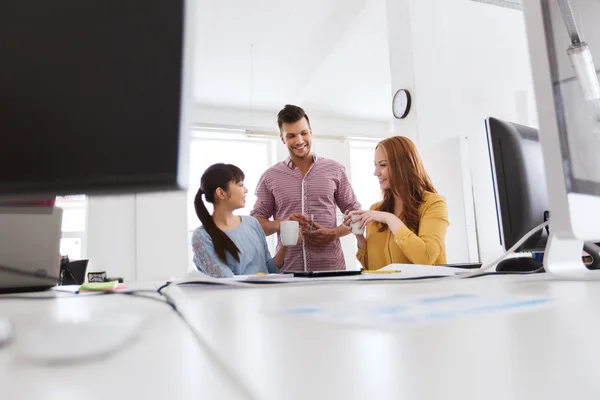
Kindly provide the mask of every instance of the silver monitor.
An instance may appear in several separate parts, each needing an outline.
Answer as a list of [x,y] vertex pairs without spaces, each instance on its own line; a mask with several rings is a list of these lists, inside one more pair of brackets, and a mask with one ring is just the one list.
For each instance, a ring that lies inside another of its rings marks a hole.
[[59,250],[61,231],[62,209],[57,207],[37,206],[24,206],[22,207],[0,207],[0,293],[20,291],[31,291],[47,289],[58,284],[61,257]]
[[600,64],[600,0],[528,0],[523,2],[538,112],[540,141],[542,145],[548,190],[550,214],[550,235],[544,260],[546,271],[565,278],[592,279],[600,278],[600,271],[589,270],[581,261],[583,241],[598,241],[600,237],[600,88],[596,66]]

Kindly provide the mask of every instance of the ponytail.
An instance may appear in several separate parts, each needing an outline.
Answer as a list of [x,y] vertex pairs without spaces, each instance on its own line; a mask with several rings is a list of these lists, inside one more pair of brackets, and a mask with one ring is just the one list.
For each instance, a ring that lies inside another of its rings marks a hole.
[[[217,256],[227,265],[226,252],[229,252],[235,260],[239,262],[240,258],[239,255],[240,251],[235,244],[227,234],[217,227],[212,217],[208,211],[201,196],[206,193],[200,188],[197,193],[194,200],[195,211],[203,226],[211,238],[213,243],[214,248]],[[210,194],[214,198],[214,192]],[[208,201],[213,200],[207,198]]]

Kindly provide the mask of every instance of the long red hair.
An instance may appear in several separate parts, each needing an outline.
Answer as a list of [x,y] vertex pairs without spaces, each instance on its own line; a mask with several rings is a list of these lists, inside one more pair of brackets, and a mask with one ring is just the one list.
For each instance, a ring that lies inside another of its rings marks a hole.
[[[402,214],[398,216],[411,231],[418,233],[420,219],[419,208],[423,202],[424,192],[437,193],[424,167],[420,156],[413,142],[405,136],[395,136],[383,140],[377,144],[377,148],[381,147],[385,151],[387,159],[388,177],[390,188],[383,190],[383,200],[376,209],[380,211],[394,213],[394,195],[401,197],[403,204]],[[385,224],[378,230],[382,232],[388,228]]]

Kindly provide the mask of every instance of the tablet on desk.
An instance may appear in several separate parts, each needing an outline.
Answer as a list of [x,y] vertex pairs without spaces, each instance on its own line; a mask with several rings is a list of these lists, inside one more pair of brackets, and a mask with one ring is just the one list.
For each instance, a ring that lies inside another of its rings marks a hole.
[[479,263],[475,262],[473,263],[462,263],[446,264],[440,265],[443,266],[456,268],[471,269],[480,268],[482,265],[482,263]]
[[316,278],[323,277],[349,276],[353,275],[357,275],[361,274],[362,270],[331,270],[329,271],[313,271],[293,272],[294,277]]

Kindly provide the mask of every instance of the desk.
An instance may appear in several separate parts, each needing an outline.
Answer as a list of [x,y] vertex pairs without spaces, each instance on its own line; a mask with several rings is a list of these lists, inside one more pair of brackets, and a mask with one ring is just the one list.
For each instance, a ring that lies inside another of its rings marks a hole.
[[[600,282],[578,282],[552,281],[544,273],[533,276],[499,276],[444,282],[336,284],[305,287],[270,287],[258,289],[213,290],[180,286],[169,290],[199,334],[244,378],[244,383],[259,399],[458,399],[600,399],[600,342],[595,338],[600,332]],[[446,320],[435,323],[408,326],[391,331],[347,327],[304,318],[274,314],[269,311],[275,306],[291,307],[301,305],[309,307],[327,302],[351,302],[358,299],[392,301],[404,295],[467,293],[494,295],[529,295],[549,297],[554,300],[546,306],[522,312],[491,313]]]
[[[213,365],[212,359],[198,345],[192,333],[170,307],[151,300],[115,295],[80,298],[74,298],[70,295],[56,294],[61,297],[54,300],[0,300],[0,314],[11,316],[16,330],[13,343],[6,347],[0,347],[0,398],[8,400],[35,399],[53,400],[110,399],[244,399],[221,371]],[[97,313],[107,313],[112,312],[132,312],[146,315],[148,320],[137,341],[108,358],[87,363],[46,366],[33,365],[16,358],[14,350],[19,339],[19,333],[32,328],[40,318],[62,319],[86,318]],[[31,295],[52,295],[52,292]]]
[[[442,282],[325,284],[305,287],[265,286],[255,289],[229,289],[174,287],[168,290],[198,334],[254,395],[247,396],[198,344],[186,326],[169,307],[153,301],[114,295],[91,298],[69,298],[33,301],[0,300],[0,313],[13,316],[17,329],[16,340],[21,332],[32,327],[40,317],[71,318],[118,310],[148,314],[149,323],[137,342],[109,358],[85,364],[44,367],[25,364],[15,359],[12,347],[0,348],[0,393],[2,399],[46,399],[67,400],[94,399],[254,399],[281,400],[308,399],[459,399],[600,399],[600,345],[595,338],[600,329],[600,282],[577,282],[551,281],[544,275],[531,276],[500,276]],[[460,293],[545,296],[554,299],[549,305],[523,312],[490,313],[405,327],[388,331],[344,326],[270,312],[273,308],[320,305],[326,302],[383,301],[392,302],[404,296]],[[104,385],[101,393],[91,389]]]

